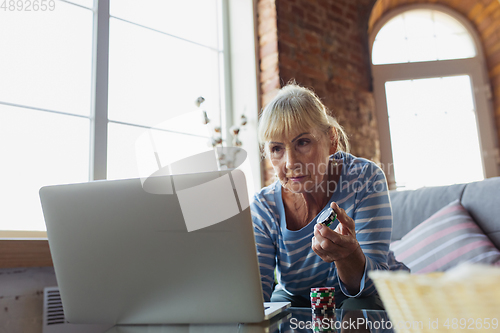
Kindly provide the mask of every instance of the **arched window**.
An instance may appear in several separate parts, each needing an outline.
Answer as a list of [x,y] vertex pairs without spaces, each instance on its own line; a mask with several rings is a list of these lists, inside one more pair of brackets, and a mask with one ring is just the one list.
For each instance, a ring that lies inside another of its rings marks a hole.
[[394,10],[380,20],[371,33],[370,39],[373,79],[381,146],[381,160],[391,188],[412,189],[424,186],[436,186],[480,180],[489,177],[498,176],[498,168],[495,157],[496,146],[491,103],[491,92],[486,73],[482,51],[478,36],[467,20],[445,7],[437,5],[414,5]]

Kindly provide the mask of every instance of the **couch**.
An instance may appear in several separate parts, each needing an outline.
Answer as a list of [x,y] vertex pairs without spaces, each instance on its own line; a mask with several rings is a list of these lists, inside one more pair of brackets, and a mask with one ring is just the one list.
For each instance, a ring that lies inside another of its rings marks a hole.
[[[393,212],[393,228],[391,248],[406,235],[424,221],[453,201],[458,200],[468,213],[477,226],[488,238],[496,249],[500,249],[500,176],[481,181],[463,184],[435,187],[428,187],[415,190],[403,191],[390,191],[390,196]],[[427,237],[426,235],[418,235],[412,238]],[[440,232],[440,228],[435,228],[434,233]],[[420,250],[429,250],[427,245]],[[499,265],[498,255],[494,260]],[[395,257],[400,260],[397,252]],[[408,265],[405,259],[401,261]],[[432,218],[430,223],[435,223]]]

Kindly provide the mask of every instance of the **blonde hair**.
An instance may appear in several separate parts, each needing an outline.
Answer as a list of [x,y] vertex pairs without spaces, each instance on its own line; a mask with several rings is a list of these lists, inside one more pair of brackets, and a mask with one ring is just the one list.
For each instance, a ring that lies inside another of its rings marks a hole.
[[316,129],[322,133],[326,133],[332,128],[334,128],[337,142],[337,150],[348,152],[349,148],[348,138],[342,126],[331,116],[327,114],[327,109],[314,92],[309,89],[300,86],[292,82],[283,87],[279,92],[266,106],[263,110],[260,117],[258,129],[258,138],[262,147],[270,140],[290,135],[299,132],[306,132],[312,129]]

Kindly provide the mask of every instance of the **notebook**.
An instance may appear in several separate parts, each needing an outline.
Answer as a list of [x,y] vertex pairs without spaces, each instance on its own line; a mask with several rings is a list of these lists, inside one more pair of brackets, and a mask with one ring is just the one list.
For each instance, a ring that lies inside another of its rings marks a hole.
[[140,179],[108,180],[74,184],[47,186],[40,189],[40,195],[54,267],[66,319],[71,323],[146,324],[249,323],[266,320],[286,309],[291,303],[264,303],[245,178],[241,170],[232,170],[148,178],[147,183]]

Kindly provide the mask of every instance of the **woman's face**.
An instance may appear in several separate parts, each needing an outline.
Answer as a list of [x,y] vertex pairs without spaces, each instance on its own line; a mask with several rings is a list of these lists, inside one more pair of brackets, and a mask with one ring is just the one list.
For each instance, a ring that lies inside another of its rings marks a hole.
[[321,184],[328,167],[329,155],[329,149],[331,145],[331,141],[328,134],[313,130],[306,132],[293,134],[288,137],[275,138],[267,142],[268,155],[273,166],[275,172],[284,188],[295,193],[312,193],[318,190],[317,185]]

